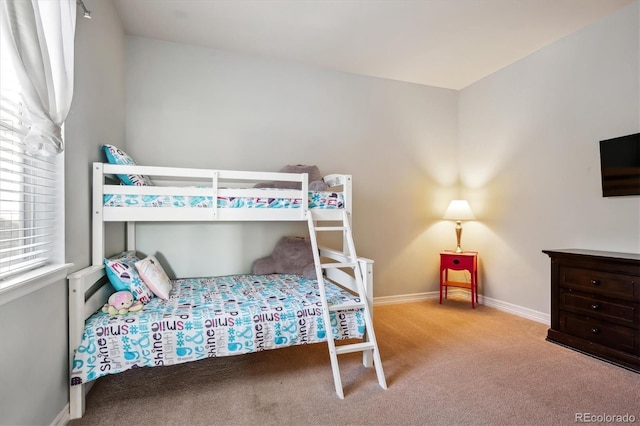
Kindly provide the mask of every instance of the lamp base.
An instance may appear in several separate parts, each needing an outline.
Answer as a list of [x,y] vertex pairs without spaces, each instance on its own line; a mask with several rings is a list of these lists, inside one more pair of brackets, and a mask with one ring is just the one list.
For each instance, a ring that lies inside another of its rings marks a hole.
[[455,252],[458,253],[464,252],[463,251],[460,244],[462,230],[461,221],[456,221],[456,226],[455,228],[457,240],[457,246]]

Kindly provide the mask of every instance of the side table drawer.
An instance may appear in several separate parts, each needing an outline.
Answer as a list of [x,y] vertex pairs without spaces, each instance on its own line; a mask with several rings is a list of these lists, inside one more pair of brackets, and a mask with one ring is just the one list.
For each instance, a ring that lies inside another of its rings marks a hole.
[[441,269],[462,270],[467,270],[471,271],[475,269],[475,257],[468,255],[441,254]]
[[561,266],[559,272],[560,286],[568,288],[571,288],[596,294],[600,294],[635,302],[640,302],[640,284],[637,277],[626,275],[573,267]]
[[638,330],[623,326],[609,323],[588,317],[560,311],[559,316],[559,331],[587,340],[593,343],[636,355],[640,354],[639,345],[640,340]]
[[573,291],[572,289],[565,289],[560,289],[559,308],[565,310],[612,322],[623,325],[640,329],[640,313],[639,304],[629,302],[608,300]]

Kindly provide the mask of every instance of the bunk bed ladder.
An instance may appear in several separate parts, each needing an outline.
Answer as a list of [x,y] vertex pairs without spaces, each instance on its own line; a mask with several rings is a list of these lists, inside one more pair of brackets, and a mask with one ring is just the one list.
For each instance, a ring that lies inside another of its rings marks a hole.
[[[344,210],[342,218],[342,226],[316,226],[311,213],[308,217],[308,223],[317,279],[322,303],[323,316],[336,392],[342,400],[344,397],[337,356],[341,354],[356,352],[372,351],[374,364],[379,384],[383,389],[387,389],[384,373],[373,326],[371,307],[368,300],[360,266],[356,254],[348,213]],[[364,341],[359,343],[336,345],[332,330],[330,313],[334,311],[358,308],[363,308],[366,329]],[[325,278],[323,271],[330,269],[352,269],[358,294],[361,304],[353,305],[328,305],[325,289]],[[321,263],[316,232],[338,231],[343,233],[343,252],[348,262],[326,263]]]

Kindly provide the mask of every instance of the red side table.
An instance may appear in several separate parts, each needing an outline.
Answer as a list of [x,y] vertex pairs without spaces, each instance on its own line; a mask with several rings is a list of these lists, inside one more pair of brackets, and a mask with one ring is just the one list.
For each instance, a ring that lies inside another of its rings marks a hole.
[[[445,251],[440,253],[440,304],[442,303],[443,287],[446,300],[448,287],[457,287],[470,289],[471,293],[471,304],[473,309],[478,300],[477,289],[478,252],[467,251],[459,253],[454,251]],[[449,280],[449,270],[461,271],[464,270],[469,271],[470,277],[470,282],[452,281]]]

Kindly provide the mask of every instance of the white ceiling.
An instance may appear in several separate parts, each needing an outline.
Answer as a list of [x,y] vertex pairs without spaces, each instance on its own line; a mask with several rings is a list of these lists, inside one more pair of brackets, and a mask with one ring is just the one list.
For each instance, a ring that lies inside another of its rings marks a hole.
[[454,89],[460,89],[636,0],[114,0],[127,34],[201,46],[316,66],[359,74]]

